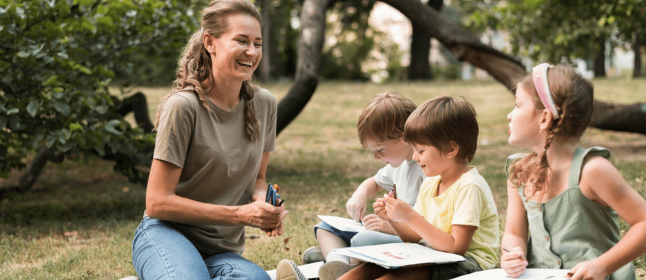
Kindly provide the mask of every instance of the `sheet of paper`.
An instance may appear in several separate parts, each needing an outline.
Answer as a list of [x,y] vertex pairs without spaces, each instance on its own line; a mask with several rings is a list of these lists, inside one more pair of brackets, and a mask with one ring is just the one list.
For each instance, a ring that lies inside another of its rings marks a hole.
[[372,246],[352,247],[335,249],[334,252],[351,257],[357,258],[369,262],[374,263],[387,268],[395,268],[414,265],[424,264],[447,263],[465,261],[464,256],[437,251],[418,244],[408,243],[394,243]]
[[361,224],[350,219],[340,217],[332,216],[318,215],[319,218],[330,225],[340,230],[345,231],[356,232],[360,232],[365,231],[365,227]]
[[557,269],[528,269],[520,276],[516,278],[512,278],[507,275],[502,269],[490,269],[492,270],[487,270],[470,274],[452,279],[455,280],[479,280],[483,279],[492,280],[509,280],[513,279],[536,280],[570,280],[564,277],[569,270]]
[[[309,279],[313,279],[318,278],[318,271],[320,267],[325,263],[321,261],[322,262],[318,262],[299,266],[299,270],[303,273],[303,275]],[[276,270],[270,270],[272,271],[267,271],[272,280],[276,280]]]

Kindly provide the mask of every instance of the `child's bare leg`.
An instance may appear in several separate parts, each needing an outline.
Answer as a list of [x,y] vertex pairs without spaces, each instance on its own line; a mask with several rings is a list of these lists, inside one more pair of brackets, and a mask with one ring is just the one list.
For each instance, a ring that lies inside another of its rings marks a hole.
[[326,230],[318,228],[316,233],[317,239],[321,248],[321,251],[326,261],[327,262],[336,261],[340,261],[347,264],[351,264],[350,258],[346,256],[332,252],[334,249],[338,248],[349,247],[343,239],[336,235]]
[[321,252],[326,259],[328,255],[333,249],[346,247],[348,246],[343,239],[336,235],[324,229],[318,228],[316,234],[317,240],[321,248]]
[[370,280],[377,279],[387,274],[390,271],[380,266],[369,263],[364,263],[344,274],[342,277],[338,278],[338,280],[345,280],[364,279],[368,279]]

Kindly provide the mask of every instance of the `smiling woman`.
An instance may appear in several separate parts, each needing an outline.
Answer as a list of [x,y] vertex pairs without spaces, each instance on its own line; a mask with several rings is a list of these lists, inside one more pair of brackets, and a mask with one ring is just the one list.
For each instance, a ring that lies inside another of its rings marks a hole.
[[192,36],[182,54],[172,92],[165,97],[158,112],[155,128],[158,132],[146,197],[146,209],[142,222],[136,230],[132,245],[134,266],[141,279],[269,279],[268,274],[257,265],[241,257],[245,241],[245,225],[261,228],[269,236],[281,235],[283,231],[282,220],[287,213],[282,206],[273,206],[265,202],[267,164],[276,139],[276,100],[268,91],[251,85],[250,80],[262,57],[261,17],[256,8],[246,0],[215,0],[202,11],[201,29]]

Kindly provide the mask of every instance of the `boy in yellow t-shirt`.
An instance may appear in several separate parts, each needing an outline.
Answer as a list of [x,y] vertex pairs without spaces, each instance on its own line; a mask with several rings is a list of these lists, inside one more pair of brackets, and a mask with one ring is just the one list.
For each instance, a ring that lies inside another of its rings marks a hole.
[[450,279],[481,270],[493,268],[498,261],[496,253],[498,249],[500,237],[497,211],[490,188],[476,168],[468,165],[476,151],[479,130],[474,109],[468,102],[448,97],[438,97],[424,103],[413,112],[405,124],[404,139],[412,146],[414,151],[413,160],[417,161],[427,178],[423,183],[414,209],[404,201],[387,195],[377,200],[373,205],[375,212],[380,218],[388,220],[399,236],[405,242],[419,242],[436,250],[464,255],[466,262],[388,270],[377,265],[365,263],[345,274],[341,279],[442,279]]

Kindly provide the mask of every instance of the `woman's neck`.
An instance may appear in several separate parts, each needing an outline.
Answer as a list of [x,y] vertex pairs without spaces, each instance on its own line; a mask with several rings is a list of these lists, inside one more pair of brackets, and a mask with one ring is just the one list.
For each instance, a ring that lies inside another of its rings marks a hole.
[[214,75],[213,79],[214,83],[211,92],[206,93],[208,97],[214,104],[220,108],[225,110],[230,111],[234,110],[240,102],[240,93],[242,85],[242,81],[237,81],[216,75]]

